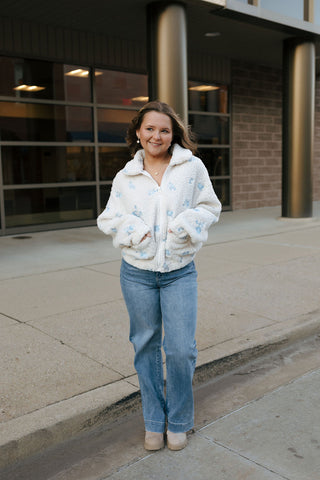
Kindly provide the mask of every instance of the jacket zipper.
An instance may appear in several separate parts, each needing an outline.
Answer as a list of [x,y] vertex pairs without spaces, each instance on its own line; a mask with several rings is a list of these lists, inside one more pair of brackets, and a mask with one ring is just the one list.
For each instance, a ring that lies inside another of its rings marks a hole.
[[163,212],[163,198],[162,185],[170,165],[168,165],[167,169],[166,169],[162,178],[160,186],[156,181],[149,173],[144,171],[143,174],[144,174],[153,180],[153,182],[157,185],[159,198],[158,205],[158,215],[160,226],[158,247],[155,259],[155,265],[157,270],[163,271],[163,267],[165,263],[165,247],[167,235],[167,225],[162,220],[166,218],[166,212]]

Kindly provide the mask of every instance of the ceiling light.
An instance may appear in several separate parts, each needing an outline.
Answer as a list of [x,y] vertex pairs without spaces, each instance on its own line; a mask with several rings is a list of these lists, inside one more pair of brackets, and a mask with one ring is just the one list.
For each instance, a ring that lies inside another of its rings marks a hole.
[[45,87],[42,87],[34,85],[29,85],[23,84],[13,88],[15,89],[13,90],[19,91],[36,92],[40,91],[45,89]]
[[212,38],[220,36],[222,34],[219,32],[207,32],[206,34],[205,32],[205,37]]
[[217,90],[221,87],[210,85],[200,85],[198,86],[190,87],[189,90],[194,91],[202,92],[206,92],[216,90]]
[[135,97],[131,99],[132,101],[137,102],[148,102],[149,98],[150,97],[144,96],[137,96],[139,97]]
[[[79,69],[72,70],[64,74],[67,76],[80,77],[85,77],[85,78],[89,76],[89,70],[87,69]],[[95,71],[95,76],[98,76],[103,74],[103,72],[99,71]]]
[[65,76],[82,77],[88,77],[89,75],[89,70],[80,69],[77,69],[70,71],[64,75],[67,75]]

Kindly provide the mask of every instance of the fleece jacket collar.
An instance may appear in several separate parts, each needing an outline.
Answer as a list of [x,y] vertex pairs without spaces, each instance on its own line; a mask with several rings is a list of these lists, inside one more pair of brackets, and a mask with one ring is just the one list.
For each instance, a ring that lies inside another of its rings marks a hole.
[[[140,149],[142,150],[137,151],[133,159],[127,163],[123,171],[127,175],[137,175],[142,173],[143,169],[143,162],[145,155],[144,149]],[[175,144],[173,149],[173,153],[169,165],[171,166],[178,165],[191,160],[192,156],[192,152],[190,150],[182,148],[179,144]]]

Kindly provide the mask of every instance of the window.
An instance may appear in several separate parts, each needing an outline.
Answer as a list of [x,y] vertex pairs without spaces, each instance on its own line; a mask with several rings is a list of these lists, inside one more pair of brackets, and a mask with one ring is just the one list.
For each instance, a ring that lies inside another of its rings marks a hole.
[[231,180],[230,157],[230,121],[228,94],[229,94],[227,85],[219,85],[190,81],[188,85],[189,101],[189,121],[193,131],[197,136],[199,156],[207,167],[208,171],[216,192],[223,205],[224,209],[231,208],[231,188],[230,184]]
[[4,195],[6,218],[7,228],[14,227],[28,226],[75,221],[94,220],[96,217],[96,194],[94,186],[84,187],[68,187],[16,189],[5,190]]
[[278,13],[285,16],[292,17],[298,19],[303,20],[304,16],[304,0],[260,0],[260,7],[267,10]]
[[125,147],[99,147],[99,163],[100,181],[112,181],[118,171],[125,166],[128,161],[128,149]]
[[1,233],[12,233],[48,227],[53,224],[92,224],[107,201],[114,176],[131,157],[125,143],[127,126],[137,111],[147,100],[147,75],[91,68],[90,67],[16,58],[0,57],[0,156],[1,176],[0,195]]
[[314,22],[316,25],[320,25],[320,2],[318,1],[314,1]]
[[83,146],[60,147],[48,146],[22,146],[2,146],[3,181],[4,185],[22,185],[27,184],[50,183],[85,181],[92,181],[95,179],[94,170],[94,148]]
[[71,141],[93,141],[92,108],[77,106],[65,106],[40,103],[34,103],[0,102],[0,133],[2,141],[58,141],[62,142]]
[[2,73],[0,80],[0,95],[14,97],[18,99],[46,99],[62,101],[91,102],[91,74],[89,68],[83,68],[73,65],[56,64],[51,62],[5,57],[0,57],[0,69]]
[[128,110],[121,110],[112,108],[108,109],[98,108],[98,136],[99,142],[118,143],[125,143],[126,132],[129,124],[136,113],[136,111]]
[[129,73],[118,71],[99,69],[95,69],[95,73],[96,95],[98,104],[104,104],[116,106],[130,106],[139,109],[148,101],[147,86],[147,76],[145,75]]

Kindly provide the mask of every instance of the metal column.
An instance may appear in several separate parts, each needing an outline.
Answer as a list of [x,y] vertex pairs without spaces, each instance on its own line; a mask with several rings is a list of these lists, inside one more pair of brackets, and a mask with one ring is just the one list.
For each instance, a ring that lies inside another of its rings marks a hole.
[[296,39],[284,41],[283,66],[283,161],[282,186],[282,217],[303,218],[312,217],[312,168],[314,133],[315,87],[315,45],[311,40]]
[[184,4],[179,2],[156,2],[148,5],[148,53],[149,87],[149,92],[150,100],[159,100],[167,103],[172,106],[186,124],[188,121],[188,112],[187,41],[186,13]]

